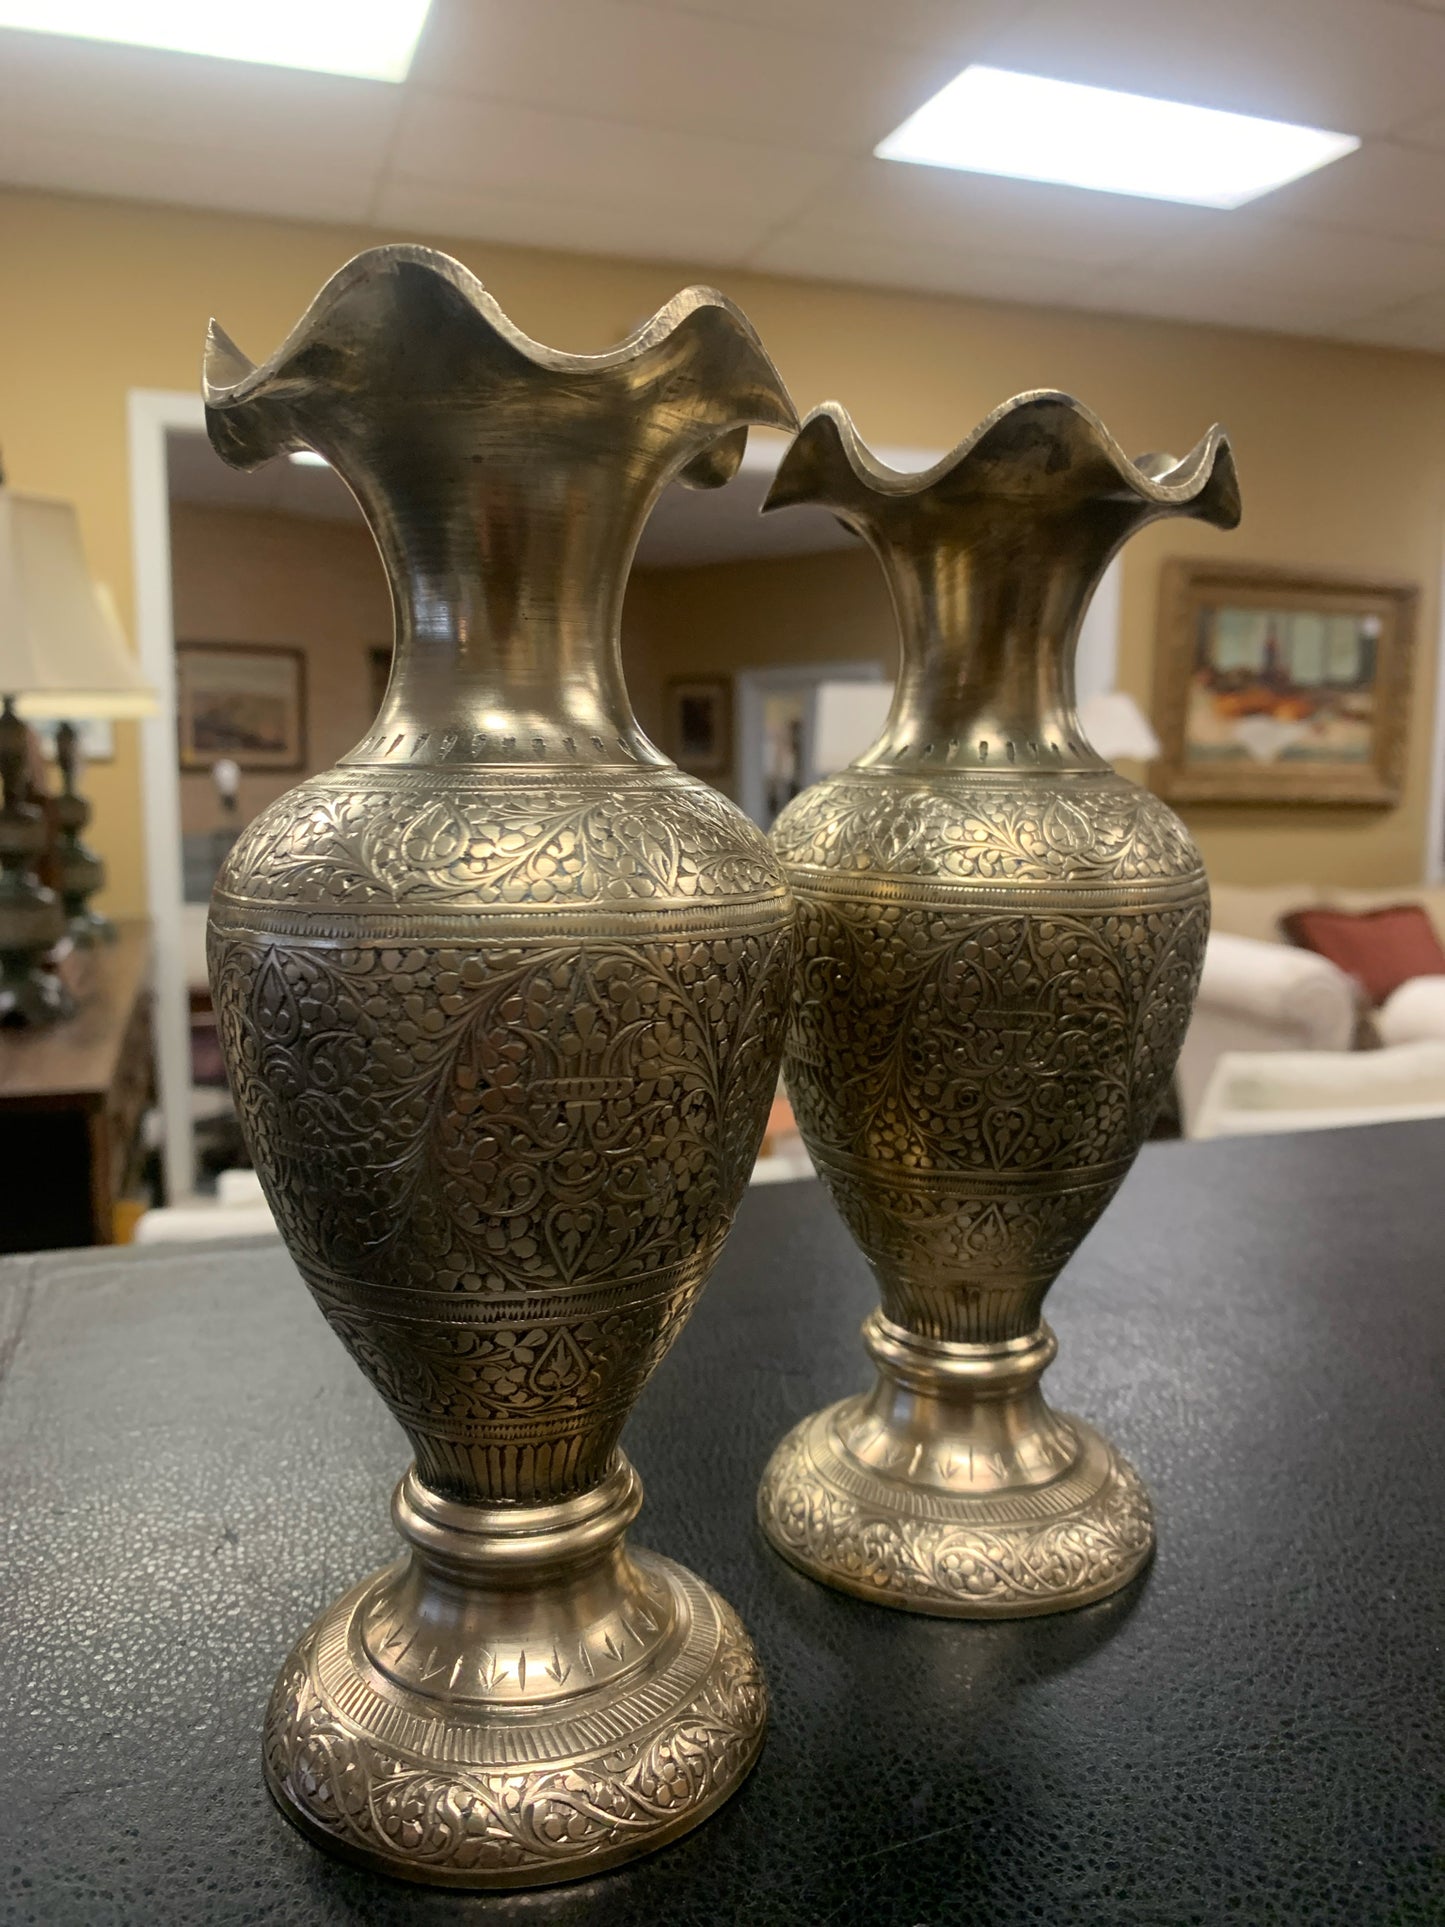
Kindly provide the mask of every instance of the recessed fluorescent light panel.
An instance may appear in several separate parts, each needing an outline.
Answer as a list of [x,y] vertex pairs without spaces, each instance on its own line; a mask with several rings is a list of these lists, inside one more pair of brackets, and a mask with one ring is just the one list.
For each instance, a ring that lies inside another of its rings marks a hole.
[[221,0],[0,0],[0,27],[397,83],[406,77],[432,0],[237,0],[233,5]]
[[1225,209],[1234,209],[1354,151],[1361,144],[1354,136],[977,65],[967,68],[876,147],[881,158]]

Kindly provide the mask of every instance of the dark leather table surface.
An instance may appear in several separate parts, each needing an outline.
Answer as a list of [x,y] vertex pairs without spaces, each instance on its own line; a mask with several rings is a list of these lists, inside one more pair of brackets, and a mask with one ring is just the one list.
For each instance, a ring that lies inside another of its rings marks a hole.
[[478,1899],[410,1887],[343,1868],[292,1833],[263,1792],[257,1742],[272,1674],[309,1617],[355,1578],[393,1556],[386,1503],[406,1456],[402,1436],[314,1310],[277,1244],[194,1246],[17,1258],[0,1267],[0,1476],[4,1598],[0,1628],[0,1919],[43,1924],[530,1922],[946,1927],[953,1923],[1440,1923],[1445,1908],[1445,1123],[1202,1145],[1152,1145],[1049,1301],[1063,1350],[1047,1381],[1056,1403],[1099,1421],[1147,1477],[1161,1522],[1157,1561],[1126,1596],[1071,1615],[987,1627],[885,1612],[817,1588],[769,1553],[751,1522],[753,1488],[771,1444],[797,1416],[865,1381],[855,1327],[873,1298],[866,1272],[816,1183],[754,1191],[697,1314],[639,1405],[626,1440],[649,1491],[636,1537],[694,1565],[727,1593],[757,1638],[772,1684],[775,1716],[759,1767],[738,1798],[695,1834],[651,1859],[579,1887]]

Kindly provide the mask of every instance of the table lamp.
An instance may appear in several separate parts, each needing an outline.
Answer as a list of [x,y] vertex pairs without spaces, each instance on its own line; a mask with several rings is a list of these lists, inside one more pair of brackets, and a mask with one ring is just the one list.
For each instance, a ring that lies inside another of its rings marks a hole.
[[0,787],[0,1022],[36,1024],[63,1014],[67,1004],[49,959],[72,917],[80,941],[93,941],[96,934],[84,902],[103,880],[103,868],[79,840],[90,809],[75,792],[76,763],[73,728],[62,752],[63,794],[57,804],[61,898],[40,886],[33,868],[44,841],[43,823],[29,796],[26,723],[37,719],[134,718],[154,712],[155,699],[126,648],[113,607],[99,596],[87,570],[74,507],[65,502],[24,495],[0,485]]
[[[88,899],[104,885],[104,864],[81,839],[92,809],[77,789],[82,765],[79,738],[72,719],[133,719],[155,712],[154,693],[144,684],[128,648],[111,593],[105,584],[94,584],[93,593],[98,606],[100,629],[88,639],[89,659],[76,665],[85,673],[84,687],[56,685],[21,696],[16,707],[25,720],[58,720],[55,757],[61,776],[61,793],[52,803],[59,834],[56,879],[65,909],[68,933],[78,946],[114,939],[114,924],[90,908]],[[104,654],[94,653],[97,640]]]

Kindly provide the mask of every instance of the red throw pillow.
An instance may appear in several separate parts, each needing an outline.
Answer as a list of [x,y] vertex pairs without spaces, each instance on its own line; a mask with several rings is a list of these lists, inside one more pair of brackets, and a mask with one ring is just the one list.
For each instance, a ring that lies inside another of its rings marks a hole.
[[1320,908],[1305,908],[1281,918],[1282,927],[1292,943],[1325,956],[1360,983],[1371,1004],[1379,1006],[1403,983],[1418,976],[1445,975],[1445,952],[1422,905],[1408,903],[1360,913]]

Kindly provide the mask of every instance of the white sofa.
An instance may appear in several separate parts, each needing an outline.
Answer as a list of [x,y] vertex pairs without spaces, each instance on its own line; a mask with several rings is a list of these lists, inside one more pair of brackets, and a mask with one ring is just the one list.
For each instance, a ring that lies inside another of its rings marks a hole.
[[1445,1116],[1445,1042],[1436,1040],[1357,1052],[1226,1052],[1212,1074],[1192,1135],[1202,1138],[1349,1127]]
[[[1195,1014],[1181,1056],[1178,1075],[1183,1128],[1189,1136],[1200,1134],[1202,1108],[1213,1076],[1225,1054],[1247,1052],[1349,1052],[1363,1008],[1354,980],[1324,958],[1290,945],[1281,934],[1280,919],[1295,910],[1314,906],[1361,912],[1411,901],[1422,904],[1438,931],[1445,934],[1445,886],[1406,885],[1369,891],[1295,885],[1254,887],[1219,884],[1214,886],[1212,930]],[[1445,1041],[1445,979],[1418,978],[1400,987],[1372,1017],[1379,1042],[1389,1046]],[[1260,1124],[1253,1128],[1292,1128],[1283,1123]]]

